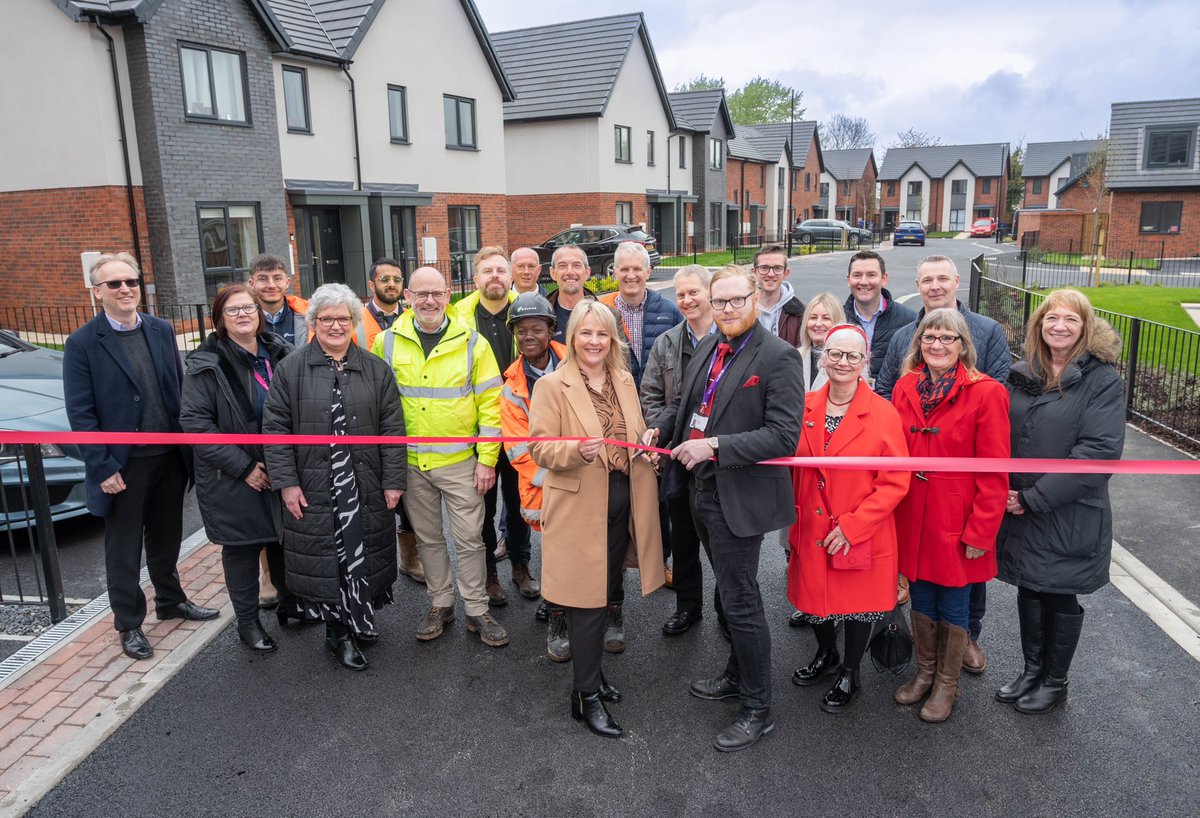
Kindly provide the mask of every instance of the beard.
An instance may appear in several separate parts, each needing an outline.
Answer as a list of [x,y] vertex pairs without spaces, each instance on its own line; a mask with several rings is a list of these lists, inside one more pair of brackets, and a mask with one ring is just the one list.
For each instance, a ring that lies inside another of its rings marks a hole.
[[396,304],[400,299],[400,293],[398,292],[393,295],[381,290],[377,290],[374,295],[376,302],[382,306],[390,307]]
[[508,291],[507,287],[500,283],[487,285],[483,290],[483,294],[487,299],[495,301],[499,300],[504,297]]
[[721,333],[726,335],[727,338],[734,338],[739,337],[758,323],[757,310],[752,308],[748,310],[747,314],[741,320],[735,324],[729,325],[718,322],[718,328]]

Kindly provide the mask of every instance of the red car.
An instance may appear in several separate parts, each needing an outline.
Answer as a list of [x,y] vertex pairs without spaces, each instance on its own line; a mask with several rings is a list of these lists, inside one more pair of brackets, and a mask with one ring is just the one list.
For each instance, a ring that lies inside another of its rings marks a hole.
[[971,237],[991,237],[995,234],[997,227],[996,219],[989,217],[975,219],[969,232]]

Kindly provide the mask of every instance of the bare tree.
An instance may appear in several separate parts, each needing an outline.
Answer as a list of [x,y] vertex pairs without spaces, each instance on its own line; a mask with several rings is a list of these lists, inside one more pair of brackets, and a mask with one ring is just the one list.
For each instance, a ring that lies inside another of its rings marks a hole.
[[928,147],[941,145],[941,138],[927,133],[919,131],[914,128],[911,128],[905,131],[897,133],[897,139],[890,144],[888,148],[897,148]]
[[1087,191],[1089,203],[1093,205],[1092,216],[1093,283],[1097,288],[1100,284],[1100,275],[1101,259],[1104,254],[1107,237],[1101,226],[1101,215],[1104,205],[1104,198],[1108,191],[1106,181],[1107,162],[1110,142],[1107,134],[1100,134],[1095,148],[1088,153],[1085,168],[1080,175],[1077,183],[1081,189]]
[[870,128],[868,121],[861,117],[851,117],[840,113],[834,115],[819,127],[819,137],[824,148],[834,150],[869,148],[875,145],[876,135]]

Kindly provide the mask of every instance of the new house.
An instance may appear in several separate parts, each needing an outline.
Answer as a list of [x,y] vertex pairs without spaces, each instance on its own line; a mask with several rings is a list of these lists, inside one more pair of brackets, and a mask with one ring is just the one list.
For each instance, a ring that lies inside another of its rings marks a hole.
[[727,199],[727,145],[734,135],[734,124],[722,89],[669,93],[669,100],[680,138],[685,140],[690,136],[691,187],[697,198],[694,210],[694,231],[699,249],[715,249],[725,247],[735,241],[741,230],[738,204],[741,191],[735,188]]
[[877,220],[878,204],[876,192],[878,171],[872,148],[825,150],[823,156],[825,169],[821,176],[821,187],[814,217],[839,219],[856,226],[861,219],[864,224]]
[[888,150],[879,172],[881,216],[884,230],[891,230],[900,219],[920,220],[931,231],[965,231],[975,218],[992,217],[1002,222],[1008,221],[1007,194],[1009,174],[1009,147],[1007,142],[970,145],[945,145],[909,148],[893,148]]
[[813,121],[795,121],[767,125],[737,126],[735,135],[754,147],[758,153],[774,166],[774,182],[768,193],[768,217],[776,239],[784,240],[789,230],[798,222],[812,218],[819,199],[820,178],[823,168],[817,123]]
[[1024,191],[1022,210],[1045,209],[1056,209],[1065,204],[1059,198],[1088,168],[1097,157],[1097,151],[1102,150],[1104,140],[1073,140],[1069,141],[1030,143],[1025,148],[1023,164]]
[[739,243],[759,245],[765,241],[774,221],[772,214],[775,204],[776,162],[771,160],[744,136],[744,130],[735,127],[735,136],[727,142],[726,198],[736,209],[736,217],[739,223]]

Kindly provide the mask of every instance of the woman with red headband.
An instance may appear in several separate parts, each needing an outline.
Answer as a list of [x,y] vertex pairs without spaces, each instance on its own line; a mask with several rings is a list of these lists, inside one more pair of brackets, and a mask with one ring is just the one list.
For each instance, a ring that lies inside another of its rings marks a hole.
[[[819,649],[810,663],[794,672],[793,683],[810,687],[836,671],[837,679],[819,703],[822,709],[833,714],[847,710],[859,693],[859,667],[875,623],[897,604],[897,545],[893,511],[907,493],[911,475],[905,471],[796,467],[793,477],[799,519],[790,531],[789,600],[811,621]],[[872,391],[862,376],[870,361],[868,338],[861,328],[841,323],[829,331],[819,363],[829,382],[807,396],[797,457],[854,457],[907,456],[908,451],[896,408]],[[836,635],[839,622],[845,633],[844,653],[838,654]]]

